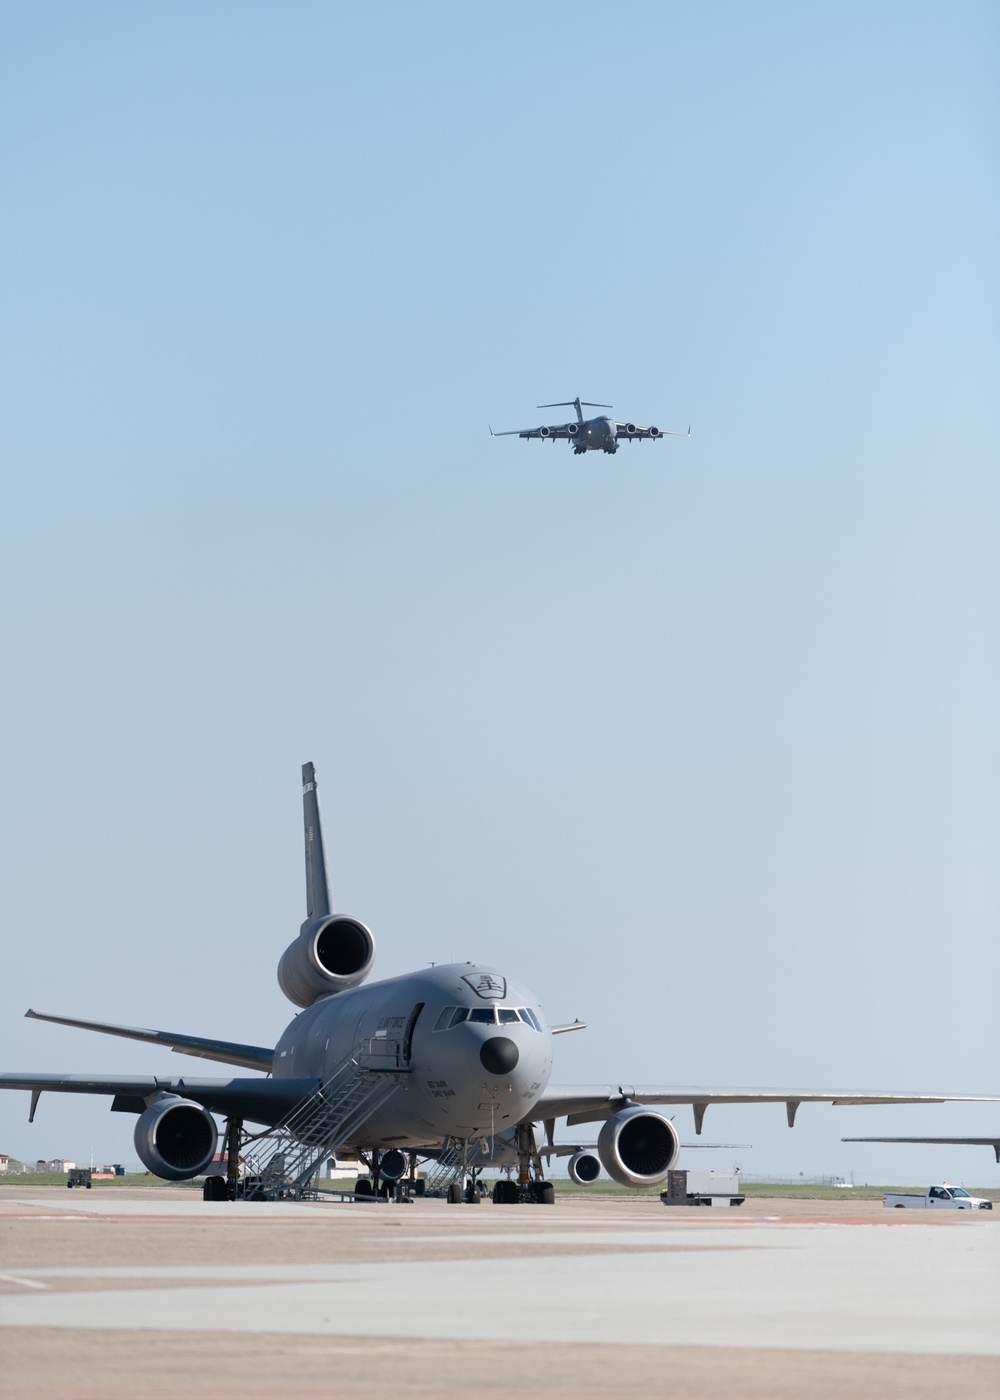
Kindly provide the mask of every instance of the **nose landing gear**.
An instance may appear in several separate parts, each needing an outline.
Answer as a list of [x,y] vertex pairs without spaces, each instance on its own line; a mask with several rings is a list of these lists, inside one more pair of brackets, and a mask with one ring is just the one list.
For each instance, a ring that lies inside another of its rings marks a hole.
[[552,1182],[543,1180],[533,1180],[521,1185],[511,1180],[501,1179],[495,1183],[492,1197],[494,1204],[507,1204],[530,1203],[549,1205],[554,1204],[554,1187]]
[[495,1204],[533,1203],[547,1205],[554,1205],[554,1185],[544,1179],[541,1160],[531,1124],[520,1124],[517,1130],[516,1146],[518,1159],[518,1180],[501,1179],[495,1184],[492,1199]]

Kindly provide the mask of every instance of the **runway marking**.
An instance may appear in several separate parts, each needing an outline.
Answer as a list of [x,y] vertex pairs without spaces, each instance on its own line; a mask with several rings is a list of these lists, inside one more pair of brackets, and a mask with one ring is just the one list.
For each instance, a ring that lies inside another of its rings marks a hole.
[[30,1278],[22,1277],[9,1274],[0,1274],[0,1282],[4,1282],[32,1289],[47,1289],[48,1285],[34,1280]]

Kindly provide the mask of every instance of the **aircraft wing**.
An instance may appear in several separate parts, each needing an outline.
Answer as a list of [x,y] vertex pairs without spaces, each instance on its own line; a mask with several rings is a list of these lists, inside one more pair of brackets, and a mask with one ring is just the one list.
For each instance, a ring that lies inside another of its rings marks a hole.
[[27,1018],[35,1019],[165,1046],[178,1052],[248,1068],[269,1071],[273,1068],[274,1049],[163,1031],[48,1015],[29,1009],[25,1014]]
[[112,1111],[141,1113],[146,1106],[161,1094],[173,1094],[196,1101],[212,1112],[246,1118],[268,1125],[279,1123],[306,1097],[316,1091],[321,1082],[314,1078],[265,1079],[259,1078],[202,1079],[181,1077],[36,1074],[2,1073],[0,1077],[0,1089],[19,1089],[32,1093],[31,1118],[41,1092],[65,1092],[113,1096]]
[[546,426],[522,430],[511,430],[496,432],[490,428],[491,436],[517,435],[522,438],[529,439],[535,438],[545,440],[568,439],[575,435],[580,426],[577,422],[567,424]]
[[684,432],[647,427],[641,427],[631,423],[623,422],[615,422],[617,440],[634,440],[655,439],[662,436],[671,435],[691,437],[691,428]]
[[912,1144],[941,1145],[965,1145],[988,1146],[994,1150],[997,1161],[1000,1165],[1000,1136],[991,1138],[987,1137],[881,1137],[841,1138],[843,1142],[905,1143]]
[[691,1105],[694,1112],[695,1132],[700,1135],[705,1113],[709,1104],[762,1103],[785,1103],[788,1125],[792,1127],[798,1106],[805,1102],[823,1102],[837,1105],[942,1103],[955,1101],[978,1102],[997,1101],[996,1096],[980,1096],[899,1092],[887,1093],[848,1090],[824,1091],[805,1089],[764,1089],[652,1086],[554,1086],[550,1084],[532,1107],[531,1116],[534,1121],[567,1117],[568,1125],[606,1119],[628,1104]]

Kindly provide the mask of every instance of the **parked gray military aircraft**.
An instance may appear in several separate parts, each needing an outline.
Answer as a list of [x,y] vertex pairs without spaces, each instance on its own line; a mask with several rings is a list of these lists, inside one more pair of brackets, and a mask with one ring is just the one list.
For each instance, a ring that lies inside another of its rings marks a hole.
[[[376,956],[373,935],[360,920],[334,911],[329,889],[314,767],[306,763],[303,770],[307,918],[278,963],[278,984],[300,1010],[273,1048],[30,1012],[30,1017],[169,1047],[175,1051],[261,1072],[254,1077],[125,1076],[4,1073],[0,1088],[30,1090],[32,1120],[42,1091],[110,1095],[112,1111],[136,1113],[135,1148],[144,1165],[157,1176],[180,1180],[204,1173],[219,1145],[215,1114],[228,1118],[228,1162],[233,1177],[244,1120],[267,1126],[284,1124],[310,1102],[333,1107],[333,1084],[349,1096],[362,1085],[338,1137],[314,1138],[321,1154],[348,1151],[358,1154],[378,1181],[402,1177],[414,1156],[432,1158],[457,1150],[465,1175],[489,1163],[516,1170],[516,1178],[498,1182],[494,1201],[551,1201],[541,1158],[560,1152],[552,1140],[555,1121],[602,1123],[595,1152],[570,1164],[575,1180],[593,1180],[602,1166],[616,1182],[631,1186],[656,1185],[676,1162],[681,1144],[673,1121],[659,1106],[691,1104],[698,1135],[709,1104],[785,1102],[789,1127],[801,1102],[868,1104],[941,1102],[954,1095],[604,1084],[565,1087],[551,1083],[554,1036],[582,1027],[580,1023],[550,1026],[535,996],[504,969],[472,962],[443,965],[365,985]],[[534,1132],[544,1123],[548,1144],[540,1145]]]
[[568,441],[577,455],[598,450],[613,454],[617,452],[619,441],[634,441],[655,440],[667,435],[691,436],[690,425],[686,433],[660,429],[656,426],[640,427],[631,422],[618,421],[603,415],[585,421],[582,411],[584,406],[609,408],[613,405],[590,403],[577,398],[572,401],[537,406],[541,408],[564,406],[575,406],[577,417],[575,422],[520,430],[507,430],[497,433],[490,428],[491,436],[516,435],[522,438],[556,441],[561,439]]

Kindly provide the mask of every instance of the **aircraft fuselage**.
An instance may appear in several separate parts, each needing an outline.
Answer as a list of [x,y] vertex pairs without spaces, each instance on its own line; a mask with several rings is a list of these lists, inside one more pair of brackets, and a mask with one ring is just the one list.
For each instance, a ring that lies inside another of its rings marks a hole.
[[413,1148],[449,1137],[469,1138],[500,1133],[528,1116],[547,1083],[552,1070],[552,1034],[535,996],[493,967],[467,963],[442,965],[327,996],[299,1014],[287,1028],[275,1048],[274,1078],[316,1077],[325,1080],[354,1052],[373,1070],[400,1070],[399,1089],[378,1113],[366,1122],[354,1145],[379,1144]]
[[580,423],[578,434],[568,440],[575,451],[580,452],[594,450],[617,451],[617,430],[614,421],[607,416],[603,416]]

